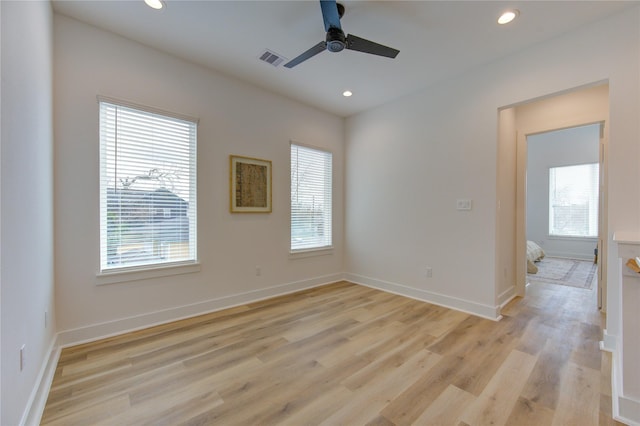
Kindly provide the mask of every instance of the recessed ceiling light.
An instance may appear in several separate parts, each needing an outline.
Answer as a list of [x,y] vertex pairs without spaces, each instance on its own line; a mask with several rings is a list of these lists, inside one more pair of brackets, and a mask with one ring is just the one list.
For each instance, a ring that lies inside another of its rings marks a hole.
[[156,10],[159,10],[163,8],[164,6],[164,2],[161,0],[144,0],[145,3],[150,7]]
[[512,10],[508,10],[502,13],[497,22],[502,25],[512,22],[513,20],[519,16],[519,12],[516,8]]
[[350,90],[346,90],[343,92],[343,96],[345,97],[349,97],[353,95],[353,94]]

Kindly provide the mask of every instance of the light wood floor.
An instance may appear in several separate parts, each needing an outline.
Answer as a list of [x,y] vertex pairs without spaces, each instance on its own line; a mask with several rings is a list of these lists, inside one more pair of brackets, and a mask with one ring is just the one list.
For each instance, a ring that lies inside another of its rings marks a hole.
[[496,322],[349,283],[343,282],[67,349],[62,353],[41,423],[49,425],[129,424],[312,425],[605,425],[618,424],[611,419],[610,357],[598,350],[602,318],[596,307],[594,291],[547,284],[530,284],[526,298],[513,300],[505,309],[503,321]]

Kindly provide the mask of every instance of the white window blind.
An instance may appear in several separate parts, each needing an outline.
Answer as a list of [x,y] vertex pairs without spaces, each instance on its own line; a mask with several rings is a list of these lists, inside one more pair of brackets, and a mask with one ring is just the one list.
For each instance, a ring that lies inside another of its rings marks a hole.
[[549,234],[555,236],[588,237],[598,237],[599,167],[597,163],[589,164],[550,168],[549,211]]
[[332,153],[299,145],[291,144],[291,251],[326,248],[331,247],[332,243]]
[[193,263],[196,259],[196,122],[160,114],[100,100],[100,242],[101,271],[111,271],[123,268],[145,268],[176,263]]

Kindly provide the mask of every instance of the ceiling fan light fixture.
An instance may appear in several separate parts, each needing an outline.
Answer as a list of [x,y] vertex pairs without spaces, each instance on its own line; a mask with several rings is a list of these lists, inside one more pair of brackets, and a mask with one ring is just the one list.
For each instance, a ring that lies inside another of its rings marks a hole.
[[145,4],[153,9],[158,10],[160,10],[164,8],[165,4],[162,0],[144,0]]
[[351,97],[353,95],[352,91],[348,90],[346,90],[343,92],[343,96],[346,97]]
[[502,13],[498,19],[498,24],[502,25],[507,24],[511,22],[518,17],[520,12],[516,9],[511,9],[513,10],[508,10]]

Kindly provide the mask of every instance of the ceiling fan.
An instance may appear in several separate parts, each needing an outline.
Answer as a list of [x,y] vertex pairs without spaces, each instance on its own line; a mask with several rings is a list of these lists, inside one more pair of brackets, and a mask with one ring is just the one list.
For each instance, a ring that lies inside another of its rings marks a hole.
[[321,7],[326,34],[326,40],[317,44],[284,65],[287,68],[291,68],[309,59],[325,50],[332,52],[339,52],[345,49],[353,50],[384,57],[395,58],[400,51],[350,34],[346,36],[341,28],[340,19],[343,16],[345,9],[343,5],[335,2],[337,0],[320,0]]

